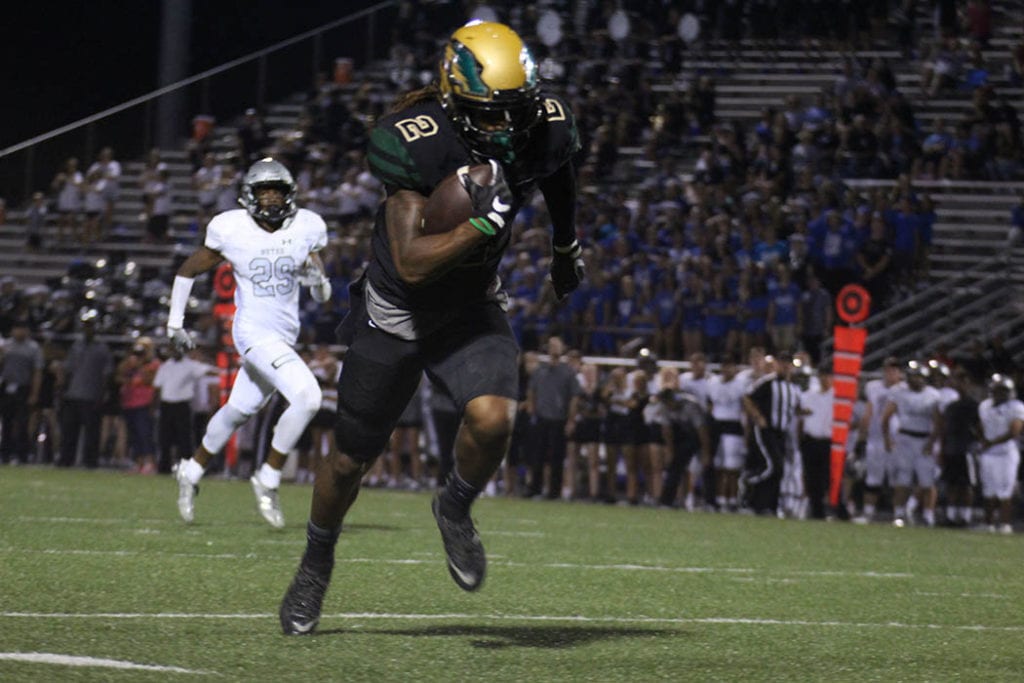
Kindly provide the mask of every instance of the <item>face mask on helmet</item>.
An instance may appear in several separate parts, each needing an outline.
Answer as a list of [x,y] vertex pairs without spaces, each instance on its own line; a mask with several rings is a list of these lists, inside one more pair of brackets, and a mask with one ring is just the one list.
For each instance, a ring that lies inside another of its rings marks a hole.
[[907,363],[906,369],[907,381],[912,386],[923,386],[930,374],[928,366],[915,360],[912,360]]
[[1008,400],[1014,391],[1015,385],[1012,378],[998,373],[991,376],[989,383],[989,389],[995,399],[1000,402]]
[[478,22],[468,24],[455,32],[446,47],[441,61],[439,86],[442,104],[458,131],[477,156],[511,163],[527,141],[529,130],[542,119],[542,107],[538,92],[537,68],[530,52],[516,33],[506,26],[496,23]]
[[[268,223],[276,228],[295,215],[297,208],[295,201],[298,190],[289,171],[280,163],[268,157],[254,163],[245,174],[240,190],[239,203],[254,219]],[[262,188],[271,188],[279,190],[284,198],[282,202],[261,202],[258,197]]]

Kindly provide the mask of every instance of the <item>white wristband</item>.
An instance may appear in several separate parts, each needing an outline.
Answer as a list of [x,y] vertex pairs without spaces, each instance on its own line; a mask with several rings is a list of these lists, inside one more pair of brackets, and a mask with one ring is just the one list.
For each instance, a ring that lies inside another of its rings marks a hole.
[[170,308],[167,323],[168,327],[180,328],[184,328],[184,316],[188,301],[195,278],[184,277],[179,275],[175,277],[172,288],[170,300]]

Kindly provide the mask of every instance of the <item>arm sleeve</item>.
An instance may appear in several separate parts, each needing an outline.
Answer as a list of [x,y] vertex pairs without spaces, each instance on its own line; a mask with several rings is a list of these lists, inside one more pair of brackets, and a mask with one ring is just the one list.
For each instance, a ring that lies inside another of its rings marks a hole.
[[575,172],[572,161],[568,160],[556,172],[539,182],[538,186],[544,197],[552,221],[553,233],[553,244],[557,247],[568,247],[576,238],[575,218],[576,212],[576,196],[577,192]]

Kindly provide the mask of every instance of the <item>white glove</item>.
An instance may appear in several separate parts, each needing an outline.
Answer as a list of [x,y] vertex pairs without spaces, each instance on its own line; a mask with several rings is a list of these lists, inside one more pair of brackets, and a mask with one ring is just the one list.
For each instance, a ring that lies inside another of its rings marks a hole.
[[178,350],[184,352],[195,348],[195,343],[189,333],[182,328],[169,326],[167,328],[167,336],[173,346]]
[[332,289],[330,281],[322,270],[308,259],[296,273],[297,280],[300,285],[309,287],[312,298],[319,303],[323,303],[330,298]]
[[330,280],[324,276],[318,283],[311,286],[310,289],[310,293],[313,299],[319,303],[323,303],[329,300],[332,292],[332,288]]
[[295,275],[299,284],[308,287],[313,287],[319,285],[326,277],[323,271],[315,265],[309,259],[303,263],[301,267],[295,271]]

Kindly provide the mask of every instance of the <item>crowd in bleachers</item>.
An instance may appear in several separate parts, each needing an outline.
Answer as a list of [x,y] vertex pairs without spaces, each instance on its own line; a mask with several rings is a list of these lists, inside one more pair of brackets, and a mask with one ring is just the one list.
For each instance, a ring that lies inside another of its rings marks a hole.
[[[663,359],[747,357],[752,349],[806,353],[815,364],[832,326],[832,297],[847,282],[860,282],[870,290],[875,311],[904,296],[926,281],[936,206],[914,182],[935,179],[1021,179],[1021,123],[997,82],[1018,88],[1023,81],[1024,41],[996,64],[983,58],[993,22],[986,2],[962,3],[960,15],[938,2],[935,38],[919,28],[913,3],[780,2],[736,2],[737,12],[723,10],[728,3],[703,3],[704,44],[689,45],[675,32],[679,8],[657,2],[632,15],[632,35],[621,42],[608,37],[606,4],[590,3],[590,11],[567,21],[564,41],[549,48],[534,34],[535,11],[510,2],[504,17],[535,45],[543,74],[571,101],[580,131],[578,232],[586,247],[588,280],[564,305],[557,305],[546,279],[550,243],[545,207],[540,199],[522,209],[500,275],[511,297],[510,318],[525,351],[539,350],[554,335],[584,355],[631,357],[639,347],[649,347]],[[438,39],[451,27],[433,10],[408,2],[394,22],[389,65],[381,77],[357,70],[350,81],[321,74],[310,87],[294,126],[274,130],[256,108],[245,111],[226,146],[207,126],[198,126],[187,147],[196,201],[186,231],[172,227],[173,192],[166,163],[151,154],[140,179],[145,241],[195,245],[212,214],[234,207],[241,174],[248,163],[270,152],[295,171],[303,205],[327,216],[333,236],[324,258],[336,297],[325,306],[303,300],[303,343],[333,343],[334,329],[347,310],[347,285],[360,274],[381,186],[365,169],[362,151],[368,129],[398,93],[432,77]],[[9,279],[0,284],[0,335],[9,336],[15,321],[24,321],[50,360],[87,324],[101,337],[120,337],[120,356],[130,357],[135,337],[162,331],[174,259],[163,266],[140,265],[120,252],[98,259],[77,258],[62,281],[26,289]],[[838,48],[833,86],[813,95],[792,94],[751,122],[719,116],[716,87],[736,59],[727,57],[720,68],[691,67],[711,44],[738,51],[742,40],[762,41],[767,60],[784,40],[817,54]],[[107,147],[83,174],[73,158],[55,176],[48,194],[35,197],[26,216],[36,222],[34,249],[102,241],[117,230],[112,221],[122,170]],[[886,59],[853,51],[879,44],[898,44],[920,72],[919,84],[903,88]],[[935,98],[971,99],[963,118],[923,118],[918,105]],[[217,324],[202,303],[192,310],[193,328],[208,349],[217,345]],[[843,181],[865,177],[896,179],[892,188],[857,191]],[[47,211],[57,214],[58,245],[47,244],[40,235]],[[88,323],[81,322],[83,308],[98,311]],[[830,21],[836,11],[849,22]]]

